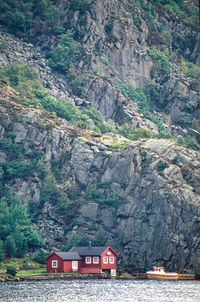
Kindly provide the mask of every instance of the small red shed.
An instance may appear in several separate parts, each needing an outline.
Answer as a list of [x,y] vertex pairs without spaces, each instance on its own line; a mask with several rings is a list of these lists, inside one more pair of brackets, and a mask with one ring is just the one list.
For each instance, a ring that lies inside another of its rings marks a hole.
[[78,272],[80,271],[81,263],[81,258],[77,252],[53,252],[45,259],[47,264],[47,273],[53,273],[72,272]]
[[99,246],[97,247],[92,245],[84,247],[72,247],[69,252],[53,252],[45,259],[47,263],[47,273],[58,272],[56,273],[63,272],[79,272],[85,274],[98,274],[106,271],[110,273],[111,276],[116,276],[117,258],[118,254],[109,246]]

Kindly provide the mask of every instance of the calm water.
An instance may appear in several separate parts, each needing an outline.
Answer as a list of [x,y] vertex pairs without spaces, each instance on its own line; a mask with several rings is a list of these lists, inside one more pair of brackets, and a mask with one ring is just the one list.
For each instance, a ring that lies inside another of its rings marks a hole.
[[147,302],[151,301],[156,302],[200,302],[200,281],[180,281],[134,280],[72,280],[68,281],[64,280],[60,281],[53,280],[51,281],[32,281],[0,283],[0,302],[63,302],[67,301],[74,302],[102,302],[106,301],[113,302],[126,302],[130,301],[135,302]]

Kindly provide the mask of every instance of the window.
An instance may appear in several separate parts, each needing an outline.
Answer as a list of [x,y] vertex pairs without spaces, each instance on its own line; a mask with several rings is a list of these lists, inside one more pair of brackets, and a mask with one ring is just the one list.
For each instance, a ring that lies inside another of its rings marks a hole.
[[87,264],[91,264],[91,257],[85,257],[85,263]]
[[106,264],[108,263],[108,257],[103,257],[103,263]]
[[99,257],[93,257],[93,264],[98,264],[99,262]]
[[52,260],[52,268],[57,268],[58,266],[58,261],[56,260]]
[[109,262],[110,264],[114,264],[114,257],[109,257]]

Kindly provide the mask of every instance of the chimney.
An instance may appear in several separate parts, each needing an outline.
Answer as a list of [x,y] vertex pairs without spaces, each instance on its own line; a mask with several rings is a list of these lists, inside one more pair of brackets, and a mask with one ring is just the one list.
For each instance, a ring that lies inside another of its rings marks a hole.
[[91,248],[91,241],[89,241],[89,248]]

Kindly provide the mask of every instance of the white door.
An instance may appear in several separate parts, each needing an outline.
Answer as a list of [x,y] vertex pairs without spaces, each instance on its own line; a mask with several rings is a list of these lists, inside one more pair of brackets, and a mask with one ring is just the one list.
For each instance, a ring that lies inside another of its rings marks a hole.
[[72,261],[72,271],[78,271],[78,261]]

